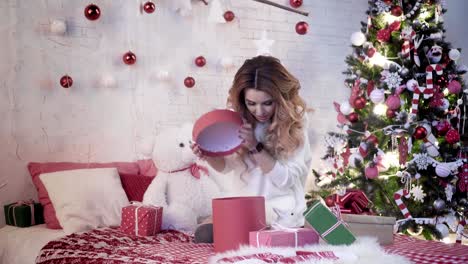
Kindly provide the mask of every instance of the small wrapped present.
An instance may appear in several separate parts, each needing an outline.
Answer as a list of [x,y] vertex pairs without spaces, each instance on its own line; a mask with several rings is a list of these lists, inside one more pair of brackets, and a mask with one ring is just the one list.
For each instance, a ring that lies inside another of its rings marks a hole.
[[275,247],[295,247],[307,245],[312,244],[317,244],[319,240],[319,236],[314,230],[306,228],[290,228],[283,230],[271,230],[273,229],[256,231],[249,232],[249,242],[251,246],[260,247],[260,246]]
[[344,195],[342,196],[335,194],[331,196],[331,198],[335,204],[339,205],[342,214],[372,214],[371,209],[370,211],[369,205],[370,201],[369,200],[363,191],[359,190],[352,189],[348,189]]
[[27,201],[20,201],[15,203],[9,204],[4,206],[4,212],[5,216],[6,224],[19,227],[27,227],[44,223],[43,211],[43,207],[40,203],[36,203],[32,200]]
[[120,230],[127,234],[137,236],[152,236],[156,234],[161,230],[162,218],[162,214],[163,208],[149,205],[145,205],[140,203],[133,203],[130,205],[122,208],[122,218],[121,223]]
[[327,242],[332,245],[340,245],[344,244],[349,245],[355,241],[355,237],[345,225],[343,221],[335,216],[326,205],[323,204],[319,201],[315,201],[306,211],[304,214],[306,221],[306,225],[310,226],[318,232],[322,238]]
[[396,221],[395,217],[388,217],[365,215],[347,214],[343,214],[342,219],[349,225],[349,229],[357,236],[372,236],[377,237],[378,242],[382,245],[393,244],[393,228]]

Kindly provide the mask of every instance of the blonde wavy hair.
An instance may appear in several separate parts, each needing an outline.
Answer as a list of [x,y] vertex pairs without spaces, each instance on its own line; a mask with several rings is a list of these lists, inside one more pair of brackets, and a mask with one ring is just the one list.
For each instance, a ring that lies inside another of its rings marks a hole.
[[240,113],[249,123],[256,124],[256,119],[249,111],[245,103],[245,93],[247,89],[254,89],[265,92],[272,96],[276,106],[271,125],[269,126],[264,144],[265,149],[276,158],[280,159],[284,159],[290,156],[304,142],[303,129],[304,129],[303,118],[306,111],[306,105],[303,99],[299,95],[300,83],[291,73],[287,71],[277,58],[266,56],[258,56],[251,59],[247,59],[237,72],[234,78],[232,86],[229,91],[227,102],[227,106]]

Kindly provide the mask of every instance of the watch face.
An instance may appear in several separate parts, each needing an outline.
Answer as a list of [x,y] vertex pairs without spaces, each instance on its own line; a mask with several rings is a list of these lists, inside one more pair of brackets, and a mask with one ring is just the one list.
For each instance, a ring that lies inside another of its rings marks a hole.
[[256,148],[257,152],[261,152],[262,151],[264,146],[263,145],[262,143],[258,143],[256,146]]

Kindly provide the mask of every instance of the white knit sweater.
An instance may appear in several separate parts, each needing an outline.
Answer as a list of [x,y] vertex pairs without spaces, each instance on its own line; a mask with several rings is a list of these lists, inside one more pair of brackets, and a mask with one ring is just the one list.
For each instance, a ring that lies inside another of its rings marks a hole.
[[[293,156],[285,160],[277,160],[272,170],[267,173],[263,173],[252,157],[245,155],[242,161],[239,155],[235,154],[226,157],[226,165],[223,174],[229,174],[233,177],[240,177],[245,184],[236,191],[238,195],[243,195],[264,196],[266,201],[266,208],[267,222],[269,223],[281,221],[277,218],[277,214],[273,212],[273,208],[281,210],[290,217],[280,224],[292,227],[303,225],[303,220],[302,213],[306,205],[304,188],[306,180],[311,168],[312,157],[308,138],[307,119],[305,119],[304,130],[304,144],[296,150]],[[255,136],[260,143],[264,140],[266,125],[258,125],[255,129]],[[291,213],[296,214],[291,219]]]

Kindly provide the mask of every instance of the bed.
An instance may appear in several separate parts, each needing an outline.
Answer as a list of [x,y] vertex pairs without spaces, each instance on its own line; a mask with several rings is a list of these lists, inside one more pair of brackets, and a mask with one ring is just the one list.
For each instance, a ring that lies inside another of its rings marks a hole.
[[[16,264],[33,263],[47,264],[70,263],[151,263],[158,264],[207,263],[209,258],[214,255],[212,244],[195,244],[191,235],[173,230],[164,231],[153,237],[139,237],[129,236],[123,233],[116,228],[100,228],[89,231],[65,235],[63,231],[48,229],[43,225],[26,228],[20,228],[7,226],[0,229],[0,263]],[[425,241],[402,235],[395,235],[394,244],[383,247],[386,252],[406,257],[415,263],[426,263],[455,264],[468,263],[468,247],[460,244],[446,244],[434,241]]]
[[[28,167],[37,190],[39,199],[44,208],[44,216],[46,224],[23,228],[8,226],[0,228],[0,263],[17,264],[39,263],[44,264],[73,263],[162,263],[166,264],[177,263],[206,263],[220,255],[215,255],[212,244],[195,244],[191,234],[173,230],[162,231],[155,236],[132,236],[110,226],[120,226],[121,207],[131,201],[141,201],[144,192],[155,175],[154,166],[147,166],[150,170],[146,170],[137,163],[120,163],[101,164],[51,163],[30,163]],[[384,247],[379,253],[401,255],[417,263],[468,263],[468,247],[457,244],[447,244],[431,241],[424,241],[401,235],[395,235],[394,244]],[[101,199],[102,193],[106,193],[106,199]]]

